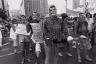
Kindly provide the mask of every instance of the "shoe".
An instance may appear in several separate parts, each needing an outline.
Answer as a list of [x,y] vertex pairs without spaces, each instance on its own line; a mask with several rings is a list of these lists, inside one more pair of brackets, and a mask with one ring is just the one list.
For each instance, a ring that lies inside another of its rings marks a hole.
[[37,61],[35,64],[39,64]]
[[63,56],[61,52],[58,53],[59,56]]
[[26,61],[30,63],[32,61],[30,59],[26,59]]
[[76,45],[73,45],[75,46],[71,46],[74,48],[76,48]]
[[81,62],[81,58],[82,57],[78,58],[78,62],[80,62],[81,64],[82,60]]
[[31,51],[34,49],[30,48],[28,49]]
[[14,51],[14,54],[18,53],[17,52],[16,48]]
[[68,53],[65,53],[70,57],[72,57],[72,54]]
[[76,44],[76,41],[71,42],[74,44]]
[[24,64],[26,61],[27,60],[23,58],[22,62],[20,63]]
[[86,57],[84,58],[88,61],[92,61],[92,59],[88,57]]
[[38,62],[34,63],[37,64],[37,63]]

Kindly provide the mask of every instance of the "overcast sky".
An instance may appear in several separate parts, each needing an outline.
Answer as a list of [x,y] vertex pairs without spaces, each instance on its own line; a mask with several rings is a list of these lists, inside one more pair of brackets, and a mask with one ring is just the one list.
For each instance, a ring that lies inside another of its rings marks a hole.
[[21,0],[7,0],[10,7],[10,10],[16,9],[20,9],[20,6]]
[[[7,0],[9,4],[11,10],[12,9],[19,9],[20,8],[20,4],[22,0]],[[60,5],[64,4],[64,0],[48,0],[48,3],[51,4],[55,4],[59,5],[60,3]]]
[[[64,7],[66,4],[64,0],[48,0],[48,4],[54,4],[57,8],[58,13],[63,11],[64,13]],[[10,6],[10,10],[16,9],[20,9],[20,6],[21,0],[8,0],[9,6]]]

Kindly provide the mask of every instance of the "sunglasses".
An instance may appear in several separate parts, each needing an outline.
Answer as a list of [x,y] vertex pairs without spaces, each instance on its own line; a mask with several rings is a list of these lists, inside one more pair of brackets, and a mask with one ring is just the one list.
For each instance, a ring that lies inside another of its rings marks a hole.
[[49,12],[50,11],[53,11],[57,9],[53,8],[50,8]]

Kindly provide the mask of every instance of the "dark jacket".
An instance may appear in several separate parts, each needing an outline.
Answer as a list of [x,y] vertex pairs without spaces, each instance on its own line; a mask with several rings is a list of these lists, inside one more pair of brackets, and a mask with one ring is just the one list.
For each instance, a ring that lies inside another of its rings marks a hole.
[[66,33],[65,24],[60,18],[56,17],[50,17],[46,19],[44,23],[44,28],[43,32],[44,32],[45,39],[48,38],[52,39],[51,40],[55,39],[60,40],[64,38]]

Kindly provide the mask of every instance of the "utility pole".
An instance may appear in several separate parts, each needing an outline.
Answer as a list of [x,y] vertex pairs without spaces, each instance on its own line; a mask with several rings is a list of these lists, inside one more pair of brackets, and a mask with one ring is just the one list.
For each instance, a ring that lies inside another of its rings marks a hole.
[[86,0],[85,1],[85,13],[89,12],[88,11],[88,2],[86,2]]
[[27,5],[28,3],[28,18],[30,15],[30,2],[28,1]]
[[87,1],[86,8],[86,12],[88,12],[88,5],[89,5]]
[[84,6],[85,4],[85,15],[86,13],[86,0],[85,0],[84,4],[85,2]]
[[3,10],[4,12],[5,10],[4,0],[2,0],[2,4]]
[[66,2],[66,14],[67,12],[67,0],[65,0]]
[[85,13],[89,12],[88,11],[88,2],[86,2],[86,0],[85,1]]

